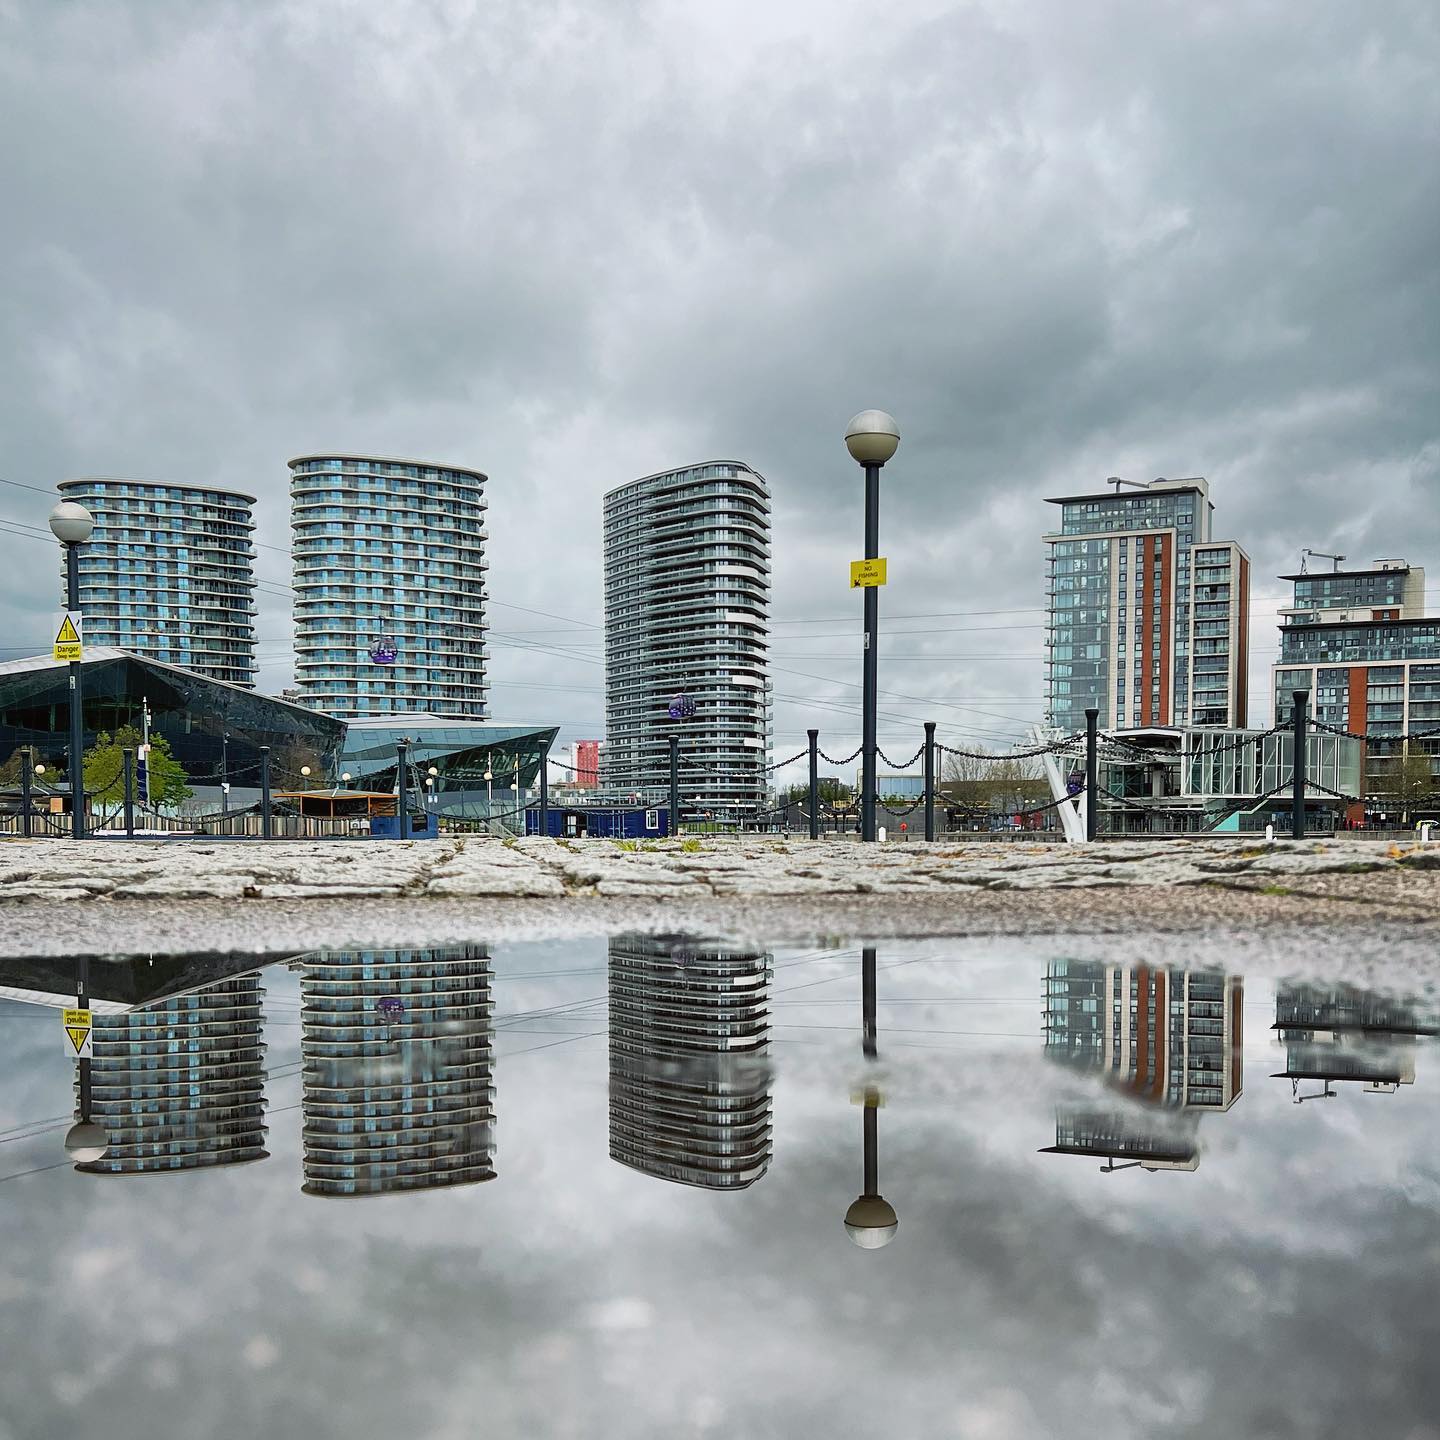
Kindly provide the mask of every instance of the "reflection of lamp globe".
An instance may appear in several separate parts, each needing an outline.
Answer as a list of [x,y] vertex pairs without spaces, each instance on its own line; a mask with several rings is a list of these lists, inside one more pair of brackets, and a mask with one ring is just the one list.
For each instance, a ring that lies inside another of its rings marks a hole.
[[33,773],[38,776],[46,773],[46,766],[43,764],[36,764],[34,767]]
[[64,1143],[67,1155],[77,1163],[93,1163],[103,1158],[108,1151],[108,1137],[103,1127],[92,1121],[81,1121],[75,1123],[67,1132]]
[[860,1248],[871,1249],[883,1248],[894,1239],[898,1228],[898,1220],[895,1210],[883,1197],[862,1195],[851,1204],[846,1213],[844,1224],[847,1233],[852,1242]]

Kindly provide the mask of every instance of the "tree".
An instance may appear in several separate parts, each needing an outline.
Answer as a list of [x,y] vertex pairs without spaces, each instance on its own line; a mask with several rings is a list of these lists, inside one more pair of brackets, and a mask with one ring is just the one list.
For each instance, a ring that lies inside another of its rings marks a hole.
[[941,777],[952,795],[969,808],[1000,812],[1018,811],[1049,798],[1038,760],[1032,757],[1017,759],[978,746],[968,755],[946,754]]
[[[834,777],[820,777],[817,784],[818,795],[822,805],[831,806],[848,804],[853,794],[852,788]],[[782,793],[780,803],[784,805],[794,804],[807,805],[809,798],[809,786],[808,781],[790,786]]]
[[1401,813],[1402,823],[1408,823],[1412,811],[1427,804],[1437,789],[1431,757],[1417,750],[1408,750],[1404,754],[1371,761],[1371,790],[1376,797]]
[[[121,806],[124,796],[124,748],[137,750],[142,742],[142,734],[132,726],[122,726],[112,734],[103,731],[97,735],[95,744],[83,755],[83,774],[84,788],[97,808]],[[152,736],[147,763],[151,806],[176,805],[193,796],[183,767],[174,758],[165,737]]]

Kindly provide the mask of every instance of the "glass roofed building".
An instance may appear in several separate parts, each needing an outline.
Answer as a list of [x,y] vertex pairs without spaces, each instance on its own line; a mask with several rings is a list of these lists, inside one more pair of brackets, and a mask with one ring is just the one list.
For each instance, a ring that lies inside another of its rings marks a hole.
[[423,714],[355,719],[345,723],[345,738],[337,769],[351,787],[370,791],[395,789],[399,742],[407,740],[411,782],[426,792],[426,804],[442,815],[480,819],[492,814],[522,829],[527,790],[538,784],[540,766],[558,732],[558,728],[469,721]]
[[[88,646],[83,664],[85,745],[89,748],[99,734],[130,725],[139,731],[147,711],[151,736],[165,738],[192,786],[218,785],[222,777],[242,791],[258,789],[262,746],[269,746],[272,783],[277,792],[326,786],[394,794],[400,742],[408,742],[409,782],[438,816],[503,819],[523,811],[529,790],[537,785],[541,762],[557,736],[557,728],[412,714],[343,720],[118,649]],[[67,666],[45,656],[0,663],[0,765],[19,748],[34,746],[37,759],[56,775],[65,770],[68,748],[69,696]]]
[[[303,765],[319,776],[334,769],[345,732],[343,723],[319,713],[175,666],[111,647],[87,646],[83,663],[83,717],[85,746],[93,745],[98,734],[129,725],[140,731],[147,709],[151,736],[163,736],[192,783],[219,783],[223,748],[228,779],[242,786],[257,786],[261,745],[271,746],[272,775],[277,788],[298,779]],[[68,666],[45,655],[0,663],[0,765],[21,747],[35,746],[37,757],[53,770],[64,770],[68,744],[69,708]]]

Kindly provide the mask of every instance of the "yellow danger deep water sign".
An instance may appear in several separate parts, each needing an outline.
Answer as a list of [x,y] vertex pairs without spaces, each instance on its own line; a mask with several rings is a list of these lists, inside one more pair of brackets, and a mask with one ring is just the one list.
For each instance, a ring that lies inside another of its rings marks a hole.
[[63,617],[56,634],[53,646],[53,657],[54,661],[77,662],[83,660],[83,618],[78,614],[66,613]]
[[63,1024],[65,1036],[66,1053],[73,1058],[90,1058],[93,1050],[93,1016],[90,1008],[70,1008],[63,1011]]

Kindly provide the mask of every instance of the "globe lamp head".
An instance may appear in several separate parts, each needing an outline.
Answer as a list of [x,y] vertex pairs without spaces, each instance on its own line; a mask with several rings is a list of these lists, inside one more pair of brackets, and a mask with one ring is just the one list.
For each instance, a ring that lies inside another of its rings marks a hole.
[[881,410],[872,409],[859,412],[848,423],[845,439],[850,454],[858,463],[882,465],[892,458],[898,447],[900,436],[898,425],[893,416]]
[[898,1227],[898,1220],[895,1210],[883,1197],[876,1195],[861,1195],[847,1210],[844,1224],[848,1236],[857,1247],[868,1249],[882,1248],[894,1240]]
[[56,538],[65,545],[82,544],[89,540],[94,528],[94,517],[84,506],[72,501],[61,501],[49,514],[49,525]]
[[67,1155],[77,1163],[93,1163],[103,1158],[108,1151],[108,1136],[100,1125],[92,1121],[78,1121],[67,1132],[64,1143]]

